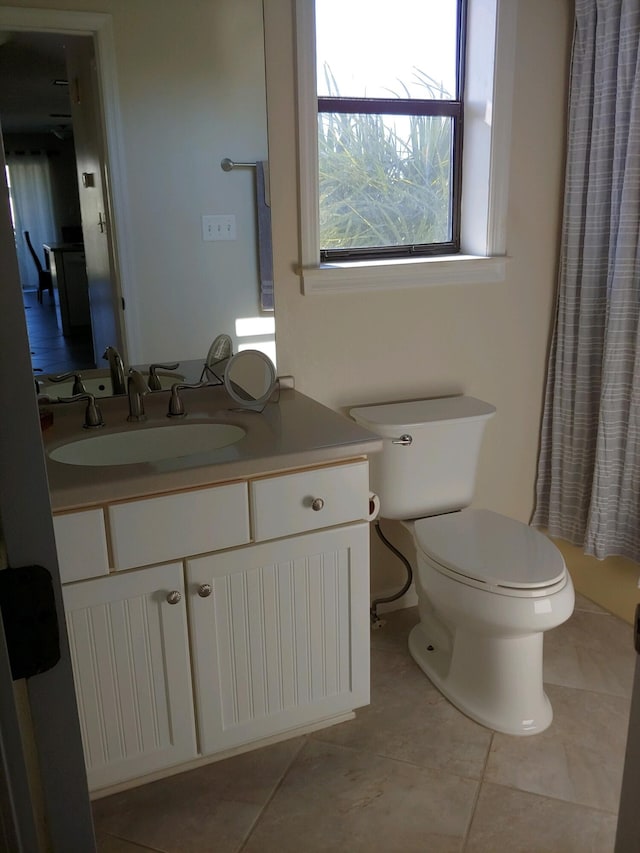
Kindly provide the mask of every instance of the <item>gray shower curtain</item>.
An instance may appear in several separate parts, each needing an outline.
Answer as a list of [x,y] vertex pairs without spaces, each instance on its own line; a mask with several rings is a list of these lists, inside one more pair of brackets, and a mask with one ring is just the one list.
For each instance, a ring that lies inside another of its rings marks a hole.
[[576,0],[570,89],[567,164],[557,312],[548,369],[537,486],[537,504],[532,523],[575,544],[599,558],[620,554],[640,562],[640,238],[640,0]]

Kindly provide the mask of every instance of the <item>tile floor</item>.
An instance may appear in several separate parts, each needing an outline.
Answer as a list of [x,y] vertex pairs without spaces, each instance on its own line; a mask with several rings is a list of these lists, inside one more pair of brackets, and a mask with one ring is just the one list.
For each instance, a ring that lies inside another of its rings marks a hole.
[[42,305],[37,302],[37,291],[23,291],[26,320],[34,374],[61,373],[73,370],[89,369],[95,367],[90,331],[83,335],[65,338],[58,326],[55,305],[48,293],[44,292]]
[[631,627],[579,595],[575,612],[569,622],[545,635],[545,679],[556,717],[548,731],[528,739],[491,732],[465,717],[442,698],[407,654],[406,638],[417,617],[416,608],[388,613],[386,627],[372,632],[372,703],[352,721],[96,801],[93,806],[100,853],[140,853],[151,850],[166,853],[288,853],[361,853],[447,853],[459,850],[468,853],[606,853],[613,850],[634,660]]

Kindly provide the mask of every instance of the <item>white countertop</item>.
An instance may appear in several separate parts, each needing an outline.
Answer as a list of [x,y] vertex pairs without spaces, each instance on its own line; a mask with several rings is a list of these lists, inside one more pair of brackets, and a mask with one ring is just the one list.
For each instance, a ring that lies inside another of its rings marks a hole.
[[[361,426],[295,390],[282,390],[278,403],[270,403],[262,413],[237,411],[222,387],[209,388],[182,391],[186,417],[173,423],[213,422],[235,424],[246,429],[246,434],[239,442],[213,451],[175,459],[116,466],[79,466],[60,463],[46,457],[52,508],[56,511],[71,509],[258,476],[301,467],[326,464],[374,453],[382,449],[382,440]],[[143,399],[148,420],[142,424],[127,423],[128,405],[127,397],[115,397],[98,400],[107,426],[94,432],[101,434],[166,425],[173,422],[166,417],[170,391],[147,394]],[[43,433],[45,451],[70,441],[88,438],[94,431],[82,429],[85,402],[51,405],[55,423]]]

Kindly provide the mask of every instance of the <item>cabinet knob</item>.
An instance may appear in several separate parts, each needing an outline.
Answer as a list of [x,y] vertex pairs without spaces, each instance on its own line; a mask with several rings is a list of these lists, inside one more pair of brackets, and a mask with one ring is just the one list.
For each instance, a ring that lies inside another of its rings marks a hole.
[[212,592],[212,586],[206,583],[199,586],[197,591],[198,595],[202,598],[206,598],[210,596]]
[[316,498],[312,500],[311,506],[314,511],[319,511],[323,509],[324,505],[324,499],[320,498]]
[[166,599],[169,604],[172,605],[178,604],[181,600],[182,596],[181,592],[177,590],[173,590],[168,593]]

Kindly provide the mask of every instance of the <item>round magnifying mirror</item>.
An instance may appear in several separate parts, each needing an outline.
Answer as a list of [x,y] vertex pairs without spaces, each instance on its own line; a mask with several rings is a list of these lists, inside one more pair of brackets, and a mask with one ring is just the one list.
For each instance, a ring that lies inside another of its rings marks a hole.
[[244,350],[231,357],[227,365],[224,375],[224,385],[227,392],[238,405],[244,408],[256,410],[264,408],[274,390],[276,383],[276,372],[273,363],[263,352],[256,350]]

